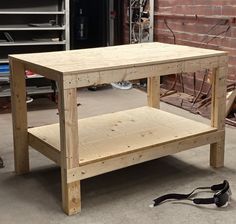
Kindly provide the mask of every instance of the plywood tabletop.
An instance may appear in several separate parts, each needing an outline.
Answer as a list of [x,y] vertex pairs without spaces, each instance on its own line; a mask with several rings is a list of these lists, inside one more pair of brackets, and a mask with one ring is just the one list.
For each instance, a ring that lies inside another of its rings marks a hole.
[[77,74],[86,72],[103,71],[112,69],[133,67],[147,65],[168,63],[172,62],[189,60],[192,59],[207,58],[217,56],[222,56],[227,54],[226,52],[178,45],[176,45],[155,42],[151,43],[147,43],[107,47],[86,49],[66,51],[41,53],[10,55],[9,58],[19,60],[31,65],[38,65],[53,70],[66,74],[69,73],[77,73]]

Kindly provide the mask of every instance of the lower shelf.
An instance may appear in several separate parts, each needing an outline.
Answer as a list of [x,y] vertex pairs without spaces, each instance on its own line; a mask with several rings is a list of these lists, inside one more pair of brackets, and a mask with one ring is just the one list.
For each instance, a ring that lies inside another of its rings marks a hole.
[[[79,134],[79,144],[78,148],[80,157],[80,166],[105,160],[119,156],[124,155],[148,148],[167,144],[186,139],[190,137],[203,136],[204,134],[216,132],[218,130],[207,125],[178,116],[156,109],[148,107],[143,107],[135,109],[112,113],[78,120]],[[29,144],[36,149],[51,159],[60,164],[60,146],[59,123],[50,125],[28,129],[29,135]],[[201,143],[198,143],[194,146],[201,145]]]

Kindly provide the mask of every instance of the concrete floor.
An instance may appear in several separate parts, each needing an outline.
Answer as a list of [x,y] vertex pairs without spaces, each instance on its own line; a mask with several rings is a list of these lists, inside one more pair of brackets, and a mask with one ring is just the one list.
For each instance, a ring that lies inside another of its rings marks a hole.
[[[236,224],[236,202],[232,200],[231,205],[226,208],[217,208],[213,205],[205,206],[195,206],[188,202],[174,202],[166,203],[152,209],[148,206],[156,196],[171,192],[187,193],[197,186],[209,186],[227,179],[230,183],[233,194],[236,190],[236,147],[235,129],[227,126],[226,133],[226,155],[224,168],[215,170],[209,167],[209,146],[205,146],[179,153],[174,156],[170,156],[102,175],[82,181],[82,213],[69,217],[64,214],[61,209],[60,176],[60,169],[45,157],[33,150],[30,151],[31,173],[23,176],[16,176],[13,171],[13,149],[11,119],[11,114],[0,114],[0,153],[5,163],[5,168],[0,169],[0,224],[39,224],[60,224],[64,223],[77,224],[145,224],[149,223],[168,224],[172,223],[211,224]],[[123,91],[107,89],[94,92],[83,90],[79,92],[80,99],[79,116],[84,117],[146,105],[146,95],[138,90]],[[57,109],[46,109],[29,112],[29,125],[34,126],[58,122]],[[206,122],[210,122],[201,117],[162,103],[161,109],[196,120]]]

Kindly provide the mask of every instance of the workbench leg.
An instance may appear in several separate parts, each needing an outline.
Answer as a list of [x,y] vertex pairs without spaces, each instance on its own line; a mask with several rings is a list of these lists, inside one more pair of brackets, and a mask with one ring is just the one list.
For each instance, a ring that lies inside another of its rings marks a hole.
[[15,172],[18,174],[23,174],[29,172],[29,156],[28,143],[27,120],[27,115],[26,94],[25,71],[23,64],[22,64],[17,61],[10,59],[11,74],[10,78],[11,90],[11,103],[12,117],[13,127],[14,149]]
[[[211,117],[211,126],[216,128],[219,130],[225,130],[225,120],[226,98],[226,83],[227,67],[221,67],[213,70],[212,79],[212,96]],[[223,138],[219,139],[217,142],[210,145],[210,164],[212,167],[216,168],[224,166],[224,152],[225,142],[225,138],[223,135]]]
[[62,206],[64,211],[67,215],[71,215],[79,213],[81,210],[81,195],[80,182],[79,180],[71,183],[68,183],[68,181],[67,170],[61,167],[61,172],[62,190]]
[[59,84],[59,103],[60,125],[60,133],[61,155],[61,169],[62,191],[62,197],[63,209],[66,214],[71,215],[80,212],[81,208],[81,200],[80,185],[80,181],[70,182],[66,172],[70,169],[79,167],[78,137],[78,129],[77,106],[77,92],[76,88],[67,90],[63,90],[63,84]]
[[148,78],[147,89],[148,106],[156,108],[160,108],[160,76],[154,76],[156,77],[152,77]]

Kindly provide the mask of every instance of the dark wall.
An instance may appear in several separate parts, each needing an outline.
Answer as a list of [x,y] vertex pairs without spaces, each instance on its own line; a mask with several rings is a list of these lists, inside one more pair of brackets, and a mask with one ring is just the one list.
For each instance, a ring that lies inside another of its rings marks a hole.
[[[107,19],[106,0],[101,0],[97,1],[91,0],[74,0],[71,4],[71,37],[72,49],[83,48],[93,47],[104,46],[106,45],[107,37],[106,33],[107,31],[107,25],[106,23]],[[82,28],[80,27],[83,23]]]
[[[123,28],[122,24],[123,18],[123,0],[117,0],[114,2],[115,6],[115,12],[109,12],[108,5],[109,0],[97,0],[99,1],[91,0],[73,0],[71,3],[71,49],[85,48],[98,47],[103,46],[107,46],[109,29],[108,26],[109,17],[112,15],[115,23],[114,35],[115,37],[115,44],[122,44],[122,38]],[[80,27],[83,23],[82,28]]]

